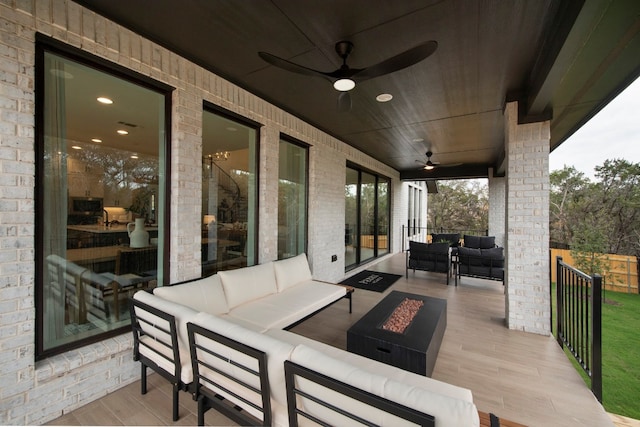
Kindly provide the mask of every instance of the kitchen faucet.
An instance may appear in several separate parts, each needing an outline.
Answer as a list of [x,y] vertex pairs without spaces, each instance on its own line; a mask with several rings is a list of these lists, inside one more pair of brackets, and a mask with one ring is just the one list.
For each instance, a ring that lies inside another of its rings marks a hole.
[[105,212],[106,217],[106,221],[104,221],[104,226],[107,227],[108,227],[110,222],[109,221],[109,215],[107,210],[105,209],[103,209],[104,214]]

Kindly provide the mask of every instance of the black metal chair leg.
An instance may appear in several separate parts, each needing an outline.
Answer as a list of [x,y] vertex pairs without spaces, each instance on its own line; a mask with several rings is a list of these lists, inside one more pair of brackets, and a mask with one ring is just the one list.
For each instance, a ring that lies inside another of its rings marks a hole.
[[173,421],[177,421],[178,420],[179,404],[179,388],[178,384],[174,384],[173,387]]
[[205,397],[201,394],[198,399],[198,411],[197,418],[198,426],[204,426],[204,422],[205,404]]
[[141,394],[143,395],[147,393],[147,378],[146,367],[142,362],[141,365]]

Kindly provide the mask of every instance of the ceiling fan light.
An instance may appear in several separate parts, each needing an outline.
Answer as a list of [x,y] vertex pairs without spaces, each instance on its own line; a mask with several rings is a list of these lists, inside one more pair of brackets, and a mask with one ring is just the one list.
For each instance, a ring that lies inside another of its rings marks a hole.
[[354,80],[346,78],[336,80],[333,84],[334,88],[339,91],[345,92],[346,91],[352,90],[355,86],[356,85]]
[[429,161],[425,164],[424,169],[429,171],[434,169],[435,167],[431,161]]

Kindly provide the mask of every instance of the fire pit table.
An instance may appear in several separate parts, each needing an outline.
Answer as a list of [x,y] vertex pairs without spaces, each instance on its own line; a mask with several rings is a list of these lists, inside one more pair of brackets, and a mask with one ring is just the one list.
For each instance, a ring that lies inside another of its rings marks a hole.
[[392,291],[347,331],[347,351],[354,353],[409,371],[431,377],[446,326],[446,300],[397,291]]

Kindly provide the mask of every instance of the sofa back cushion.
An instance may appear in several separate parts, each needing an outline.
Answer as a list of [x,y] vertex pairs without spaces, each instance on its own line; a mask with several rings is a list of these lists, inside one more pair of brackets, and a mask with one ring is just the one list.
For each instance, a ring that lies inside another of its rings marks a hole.
[[303,253],[294,257],[274,262],[273,264],[278,292],[282,292],[288,288],[304,282],[312,280],[312,276],[306,255]]
[[495,236],[478,236],[464,235],[464,246],[469,248],[486,249],[495,247]]
[[264,264],[233,270],[218,272],[221,281],[229,310],[246,302],[252,301],[271,294],[277,293],[277,288],[273,264],[273,262],[269,262]]
[[154,294],[166,300],[182,304],[195,310],[212,314],[224,314],[229,312],[222,284],[218,275],[215,275],[185,283],[168,286],[162,286],[154,289]]
[[[437,427],[478,426],[479,422],[477,409],[473,402],[439,394],[417,386],[404,384],[336,359],[300,343],[291,354],[291,361],[344,383],[435,417]],[[411,424],[382,410],[353,399],[346,397],[335,391],[299,377],[296,386],[301,390],[344,409],[348,412],[361,416],[375,424],[393,426]],[[315,403],[308,399],[301,398],[302,409],[333,425],[346,425],[347,421],[343,416]],[[428,377],[425,382],[432,381]]]

